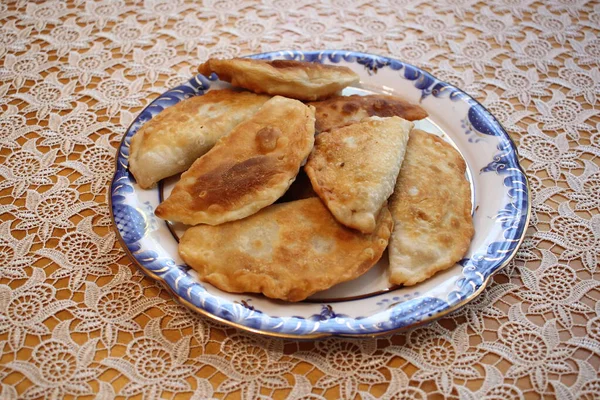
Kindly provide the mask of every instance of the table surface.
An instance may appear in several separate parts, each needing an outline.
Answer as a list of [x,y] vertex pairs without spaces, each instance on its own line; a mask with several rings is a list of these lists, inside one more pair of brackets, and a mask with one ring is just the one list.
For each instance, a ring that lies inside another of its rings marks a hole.
[[[2,399],[69,398],[75,397],[109,399],[118,396],[152,398],[348,398],[487,398],[520,399],[551,398],[574,399],[600,395],[600,272],[597,267],[600,253],[600,120],[597,106],[600,95],[600,3],[586,0],[497,0],[399,0],[370,2],[362,0],[271,0],[255,1],[207,0],[202,3],[169,0],[34,2],[18,1],[0,2],[0,376]],[[116,241],[109,216],[107,194],[116,148],[130,121],[158,94],[190,77],[199,63],[209,57],[233,57],[275,49],[353,49],[392,56],[423,68],[467,91],[489,108],[514,138],[530,180],[533,199],[533,217],[520,253],[475,302],[436,323],[405,333],[376,339],[305,342],[266,339],[218,325],[181,307],[163,288],[137,271]]]

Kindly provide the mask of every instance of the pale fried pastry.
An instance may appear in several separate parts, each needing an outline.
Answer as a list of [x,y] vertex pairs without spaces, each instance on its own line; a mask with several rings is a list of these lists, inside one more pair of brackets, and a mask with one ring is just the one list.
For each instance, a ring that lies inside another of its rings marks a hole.
[[466,165],[462,157],[452,146],[436,136],[419,130],[413,130],[410,135],[405,158],[396,185],[394,194],[390,198],[390,210],[394,219],[395,226],[390,240],[389,253],[390,282],[394,284],[413,285],[427,279],[437,272],[455,265],[467,252],[474,230],[471,213],[471,201],[470,186],[465,177]]
[[313,101],[329,97],[336,94],[346,87],[359,81],[359,76],[349,68],[345,67],[289,60],[275,60],[271,61],[242,58],[235,58],[226,60],[216,59],[210,59],[199,66],[198,71],[207,76],[213,72],[217,74],[220,80],[228,81],[234,86],[242,87],[258,93],[265,93],[273,95],[280,95],[306,101]]
[[177,104],[164,110],[143,125],[132,138],[130,147],[129,170],[142,188],[149,188],[162,179],[187,170],[193,162],[212,148],[219,138],[227,134],[238,124],[251,116],[268,100],[269,96],[255,94],[247,92],[236,92],[229,90],[216,90],[184,100]]
[[271,204],[283,195],[295,178],[301,165],[307,158],[314,144],[314,109],[296,100],[276,96],[268,101],[249,119],[240,124],[224,137],[207,153],[196,161],[188,171],[184,172],[168,198],[158,206],[155,212],[160,218],[192,225],[203,223],[213,225],[246,217]]
[[365,273],[379,260],[387,245],[392,227],[392,219],[387,207],[382,210],[374,233],[367,235],[345,227],[337,222],[317,197],[303,200],[273,205],[245,219],[216,226],[201,225],[188,229],[180,240],[179,253],[184,261],[198,272],[202,280],[228,292],[251,292],[262,293],[268,297],[292,301],[300,301],[318,291],[324,290],[338,283],[353,279]]
[[378,214],[393,191],[403,159],[410,130],[414,124],[398,117],[383,118],[371,117],[361,122],[319,134],[316,139],[315,147],[305,167],[314,189],[338,221],[346,226],[357,229],[365,233],[370,233],[374,231]]
[[364,96],[356,95],[351,96],[336,96],[326,100],[309,103],[316,108],[316,133],[328,131],[334,128],[343,126],[360,121],[365,118],[373,116],[386,117],[397,116],[410,121],[425,119],[429,114],[420,106],[406,101],[393,96],[383,95],[368,95]]

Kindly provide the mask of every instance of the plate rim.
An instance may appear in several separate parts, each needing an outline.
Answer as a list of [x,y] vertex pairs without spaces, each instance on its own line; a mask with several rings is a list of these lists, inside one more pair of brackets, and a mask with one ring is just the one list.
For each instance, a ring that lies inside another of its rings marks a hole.
[[[252,58],[261,59],[270,56],[284,56],[288,54],[294,56],[316,55],[321,56],[348,56],[380,59],[400,63],[417,71],[449,88],[487,112],[503,134],[515,155],[516,165],[523,177],[526,191],[527,208],[522,232],[515,245],[506,259],[482,281],[479,287],[469,295],[437,313],[426,315],[419,321],[399,327],[380,331],[351,333],[328,331],[314,331],[310,333],[290,333],[265,330],[249,326],[218,316],[207,310],[195,305],[177,293],[165,279],[144,266],[132,253],[117,226],[115,216],[112,189],[119,173],[119,152],[122,148],[130,130],[142,113],[156,102],[162,95],[175,88],[167,89],[140,111],[124,132],[116,151],[114,162],[115,169],[109,187],[110,191],[107,195],[111,226],[120,245],[131,262],[146,275],[158,282],[178,301],[185,306],[214,321],[248,332],[276,338],[300,340],[323,339],[329,337],[372,338],[394,334],[428,324],[457,310],[475,299],[487,288],[495,274],[502,270],[513,260],[526,236],[527,229],[529,225],[532,211],[530,182],[518,158],[518,148],[506,129],[487,109],[484,105],[461,89],[437,78],[429,72],[421,68],[389,56],[356,51],[329,49],[325,50],[281,50],[258,53],[244,56],[242,58]],[[194,75],[188,81],[195,79],[198,75]]]

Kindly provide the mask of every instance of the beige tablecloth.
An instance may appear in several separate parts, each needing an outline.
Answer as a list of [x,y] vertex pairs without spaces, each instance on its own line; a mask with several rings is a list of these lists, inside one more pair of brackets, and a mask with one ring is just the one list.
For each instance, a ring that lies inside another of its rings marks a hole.
[[[0,363],[1,399],[61,398],[97,394],[100,399],[142,394],[144,398],[337,398],[430,398],[575,399],[600,396],[600,272],[597,267],[600,250],[600,146],[598,98],[600,94],[600,4],[587,0],[494,0],[396,0],[390,1],[338,0],[320,1],[286,0],[241,1],[215,0],[193,3],[179,0],[32,2],[19,0],[0,2]],[[107,203],[107,192],[117,144],[134,116],[158,94],[190,77],[198,63],[208,57],[229,57],[279,49],[327,49],[357,50],[389,55],[421,67],[467,91],[483,103],[499,118],[516,142],[533,191],[533,218],[524,245],[516,258],[474,303],[436,323],[402,334],[377,339],[300,342],[265,339],[217,325],[177,304],[164,289],[137,271],[114,238]]]

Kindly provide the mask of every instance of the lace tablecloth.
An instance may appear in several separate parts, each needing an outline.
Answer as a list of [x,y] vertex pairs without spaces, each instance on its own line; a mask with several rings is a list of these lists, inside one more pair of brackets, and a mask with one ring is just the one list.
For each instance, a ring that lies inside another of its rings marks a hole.
[[[265,0],[261,1],[209,0],[195,4],[181,0],[33,2],[19,1],[0,2],[0,375],[2,399],[97,395],[101,399],[142,394],[144,398],[256,398],[319,399],[430,398],[575,399],[600,396],[600,272],[597,267],[600,250],[600,110],[600,4],[586,0],[481,0],[399,0],[370,2],[362,0]],[[116,146],[133,117],[158,94],[192,76],[198,63],[208,57],[229,57],[279,49],[323,49],[327,48],[359,50],[389,55],[424,68],[478,98],[499,118],[516,142],[533,191],[533,218],[524,244],[517,257],[475,302],[439,322],[402,334],[377,339],[304,342],[265,339],[210,322],[176,303],[165,290],[135,269],[116,241],[108,214],[107,190],[113,169]]]

